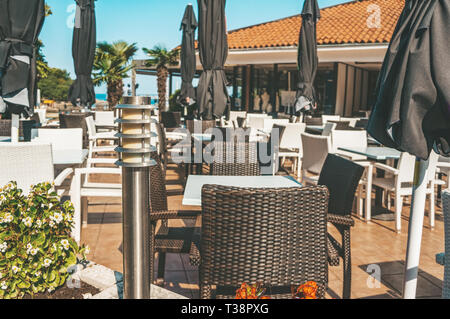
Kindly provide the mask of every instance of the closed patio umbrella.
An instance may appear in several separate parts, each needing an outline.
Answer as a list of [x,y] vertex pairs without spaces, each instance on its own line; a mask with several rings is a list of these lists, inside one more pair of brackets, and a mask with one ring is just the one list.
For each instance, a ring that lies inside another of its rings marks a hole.
[[404,298],[415,298],[423,225],[425,201],[425,179],[429,156],[433,148],[442,155],[450,155],[450,72],[450,38],[447,33],[450,28],[450,2],[445,0],[422,1],[418,0],[406,0],[404,9],[399,19],[383,64],[377,87],[377,99],[368,124],[368,132],[382,144],[416,156],[417,160],[411,208],[404,286]]
[[182,80],[180,100],[184,105],[188,104],[190,105],[195,103],[195,90],[192,84],[193,79],[195,75],[196,67],[195,40],[195,34],[198,24],[194,12],[193,7],[190,3],[186,8],[181,25],[182,34],[181,59],[181,76]]
[[298,51],[298,60],[299,80],[297,90],[295,106],[295,112],[314,107],[316,102],[316,96],[314,88],[314,81],[316,76],[318,63],[316,27],[317,22],[320,18],[320,11],[318,5],[317,0],[305,0],[302,12],[302,23],[300,33]]
[[33,115],[33,108],[36,103],[37,89],[36,79],[37,75],[36,66],[36,46],[45,18],[45,0],[0,0],[0,113],[4,113],[7,111],[13,115],[13,127],[15,122],[18,128],[18,115],[23,115],[28,117]]
[[227,90],[227,79],[224,71],[224,67],[228,54],[228,47],[225,10],[226,0],[198,0],[199,28],[198,40],[200,59],[204,70],[200,78],[197,90],[197,102],[199,106],[199,114],[206,120],[213,119],[213,117],[220,118],[230,106],[230,101]]
[[80,105],[87,107],[91,107],[96,101],[94,88],[91,76],[94,61],[96,46],[96,26],[95,7],[94,0],[75,0],[77,5],[74,30],[73,35],[72,52],[75,68],[76,78],[69,91],[69,99],[74,106]]

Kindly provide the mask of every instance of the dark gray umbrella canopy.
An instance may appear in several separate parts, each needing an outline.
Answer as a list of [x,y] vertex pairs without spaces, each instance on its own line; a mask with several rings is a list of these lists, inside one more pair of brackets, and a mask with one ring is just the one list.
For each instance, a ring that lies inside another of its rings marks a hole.
[[433,147],[440,153],[444,155],[450,155],[450,39],[449,33],[450,27],[450,2],[446,0],[433,0],[427,1],[415,0],[407,1],[395,30],[382,68],[377,87],[377,99],[371,115],[367,131],[382,144],[414,155],[424,160],[428,159],[430,153]]
[[73,35],[72,53],[75,67],[75,71],[77,78],[69,90],[69,99],[73,105],[92,106],[96,101],[94,88],[91,76],[95,55],[96,45],[96,33],[95,0],[75,0],[77,4],[77,10]]
[[198,25],[192,5],[188,5],[186,8],[180,29],[183,31],[181,51],[181,76],[182,80],[180,100],[184,103],[189,97],[191,104],[195,98],[195,90],[192,84],[193,79],[195,75],[196,67],[195,40],[195,32]]
[[37,73],[36,68],[36,49],[35,47],[45,19],[45,0],[0,0],[0,113],[4,113],[6,109],[13,114],[22,114],[27,117],[32,115],[34,106],[36,102],[37,89],[36,80]]
[[318,5],[317,0],[305,0],[302,12],[302,24],[300,32],[298,51],[298,57],[299,79],[296,98],[296,111],[299,111],[308,105],[315,106],[316,98],[314,87],[314,81],[316,76],[318,63],[317,48],[316,26],[317,22],[320,18],[320,11]]
[[197,102],[199,106],[199,113],[206,119],[218,118],[222,116],[230,105],[230,101],[227,90],[227,79],[224,71],[224,67],[228,54],[228,46],[226,25],[225,8],[226,0],[198,0],[199,24],[199,31],[198,37],[200,58],[204,71],[200,78],[197,90]]

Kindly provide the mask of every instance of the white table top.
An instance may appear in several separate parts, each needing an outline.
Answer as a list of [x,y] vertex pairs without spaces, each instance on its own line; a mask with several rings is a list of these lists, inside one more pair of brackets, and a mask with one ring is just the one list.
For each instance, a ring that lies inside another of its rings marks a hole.
[[375,160],[399,159],[402,153],[394,149],[385,147],[368,147],[364,148],[352,147],[340,147],[337,149],[344,151],[356,154],[365,156],[370,159]]
[[86,149],[81,150],[75,149],[69,150],[71,149],[67,150],[53,150],[53,164],[56,165],[79,165],[83,163],[87,157],[88,155],[88,150]]
[[188,178],[182,204],[188,206],[201,206],[201,192],[203,185],[209,184],[214,185],[257,188],[273,188],[296,187],[301,187],[302,185],[286,177],[280,176],[222,176],[200,175],[190,175]]

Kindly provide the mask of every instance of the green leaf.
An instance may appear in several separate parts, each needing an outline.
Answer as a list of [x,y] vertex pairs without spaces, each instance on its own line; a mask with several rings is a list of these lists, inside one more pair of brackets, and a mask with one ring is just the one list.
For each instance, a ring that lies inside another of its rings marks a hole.
[[52,282],[55,281],[55,280],[57,276],[57,272],[54,270],[52,270],[49,275],[48,280],[48,282]]
[[21,289],[29,288],[31,285],[30,283],[25,281],[22,281],[16,286]]
[[45,242],[46,238],[45,233],[41,232],[40,232],[37,237],[35,241],[36,246],[42,246]]

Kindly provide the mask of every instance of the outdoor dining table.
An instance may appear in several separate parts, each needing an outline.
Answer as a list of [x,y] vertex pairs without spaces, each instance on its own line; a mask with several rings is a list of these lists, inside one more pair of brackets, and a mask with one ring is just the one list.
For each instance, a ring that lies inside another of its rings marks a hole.
[[[366,156],[369,160],[374,161],[379,161],[396,160],[400,159],[401,153],[400,151],[391,148],[385,147],[380,147],[370,146],[365,148],[357,147],[339,147],[338,150],[360,155]],[[374,219],[388,221],[392,221],[395,217],[393,212],[382,207],[382,201],[381,190],[377,189],[376,192],[375,202],[375,206],[371,210],[369,214]]]
[[374,147],[340,147],[337,149],[344,151],[355,154],[365,156],[369,159],[377,161],[391,160],[395,160],[400,158],[401,152],[391,148],[383,147]]
[[276,188],[299,187],[303,186],[300,183],[291,178],[282,176],[222,176],[200,175],[189,175],[186,185],[182,204],[186,206],[202,206],[201,197],[202,187],[209,184],[213,185],[232,186],[246,188]]

